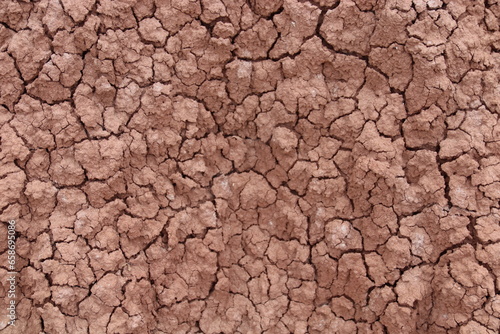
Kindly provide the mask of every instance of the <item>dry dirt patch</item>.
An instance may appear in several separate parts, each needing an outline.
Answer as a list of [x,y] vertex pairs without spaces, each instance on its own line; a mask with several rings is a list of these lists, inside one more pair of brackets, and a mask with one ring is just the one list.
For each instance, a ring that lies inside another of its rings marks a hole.
[[[0,0],[0,220],[0,298],[0,325],[2,333],[169,333],[360,333],[494,334],[500,332],[500,20],[500,4],[495,0],[58,0],[24,1]],[[17,326],[7,326],[8,284],[8,221],[16,220]]]

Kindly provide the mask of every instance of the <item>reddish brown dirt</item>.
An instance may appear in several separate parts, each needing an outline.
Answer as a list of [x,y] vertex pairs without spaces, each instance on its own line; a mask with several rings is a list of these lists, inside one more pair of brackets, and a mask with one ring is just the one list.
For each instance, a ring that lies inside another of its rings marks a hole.
[[[500,332],[500,1],[494,0],[57,0],[26,1],[0,0],[0,221],[0,309],[2,333],[90,333],[200,333],[483,334]],[[18,290],[16,327],[6,326],[7,221],[17,220]]]

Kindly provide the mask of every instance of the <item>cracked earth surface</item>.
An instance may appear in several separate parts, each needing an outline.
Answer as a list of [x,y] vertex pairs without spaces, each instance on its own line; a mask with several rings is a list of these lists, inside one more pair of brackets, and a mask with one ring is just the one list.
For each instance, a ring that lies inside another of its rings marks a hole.
[[[500,52],[500,0],[479,0],[55,0],[25,1],[0,0],[0,219],[0,278],[7,275],[7,221],[17,219],[18,320],[15,328],[2,322],[3,333],[271,333],[429,333],[492,334],[500,332]],[[6,310],[7,285],[2,279],[0,309]]]

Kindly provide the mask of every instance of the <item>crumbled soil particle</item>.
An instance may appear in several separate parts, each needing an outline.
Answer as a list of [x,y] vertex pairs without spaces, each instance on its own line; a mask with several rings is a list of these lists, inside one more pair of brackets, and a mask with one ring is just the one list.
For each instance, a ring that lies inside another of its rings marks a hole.
[[[500,332],[500,7],[499,1],[439,0],[53,0],[29,1],[0,0],[0,220],[0,332],[29,334],[224,333],[381,333],[491,334]],[[17,326],[7,326],[7,220],[17,220]]]

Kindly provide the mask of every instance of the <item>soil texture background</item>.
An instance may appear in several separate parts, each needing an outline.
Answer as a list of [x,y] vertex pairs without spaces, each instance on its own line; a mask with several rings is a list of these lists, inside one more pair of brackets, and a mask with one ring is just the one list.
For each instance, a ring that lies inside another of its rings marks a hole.
[[[24,1],[0,0],[0,332],[31,334],[223,333],[494,334],[500,332],[500,0],[56,0]],[[16,219],[17,326],[7,326],[7,221]]]

